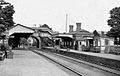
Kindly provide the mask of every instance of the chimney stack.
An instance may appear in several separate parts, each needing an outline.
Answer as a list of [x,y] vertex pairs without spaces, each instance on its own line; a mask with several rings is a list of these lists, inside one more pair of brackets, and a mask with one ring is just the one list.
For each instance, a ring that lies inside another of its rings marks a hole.
[[81,29],[81,23],[76,23],[76,31],[80,31]]
[[73,25],[69,25],[69,33],[72,32],[73,32]]

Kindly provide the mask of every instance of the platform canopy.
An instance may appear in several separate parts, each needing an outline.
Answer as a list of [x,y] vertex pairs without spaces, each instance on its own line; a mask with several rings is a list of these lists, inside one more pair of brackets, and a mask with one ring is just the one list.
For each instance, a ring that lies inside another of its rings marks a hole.
[[69,34],[64,34],[62,33],[57,35],[54,37],[59,37],[57,38],[61,37],[72,38],[73,38],[73,35]]
[[15,33],[34,33],[36,31],[34,29],[21,25],[17,24],[19,25],[16,25],[10,29],[9,30],[9,36]]

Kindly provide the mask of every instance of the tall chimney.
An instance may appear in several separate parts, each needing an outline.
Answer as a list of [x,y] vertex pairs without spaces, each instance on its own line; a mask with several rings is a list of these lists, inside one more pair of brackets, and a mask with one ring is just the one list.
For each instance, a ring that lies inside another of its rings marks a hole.
[[81,29],[81,23],[76,23],[76,31],[80,31]]
[[72,32],[73,32],[73,25],[69,25],[69,33]]

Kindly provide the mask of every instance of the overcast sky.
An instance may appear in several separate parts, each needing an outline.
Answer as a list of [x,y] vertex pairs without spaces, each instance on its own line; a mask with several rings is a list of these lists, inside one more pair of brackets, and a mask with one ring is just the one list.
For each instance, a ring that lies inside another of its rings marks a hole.
[[16,12],[15,11],[14,17],[14,21],[17,23],[24,24],[22,25],[29,26],[33,26],[33,24],[36,24],[38,26],[40,24],[47,24],[55,31],[64,32],[65,30],[66,14],[68,14],[68,28],[69,26],[70,25],[74,25],[74,31],[76,28],[76,22],[81,22],[82,24],[82,29],[85,29],[89,31],[95,31],[93,30],[104,31],[108,31],[110,29],[108,25],[107,26],[107,21],[109,17],[109,12],[112,8],[120,6],[120,0],[6,0],[4,1],[9,2],[13,4]]

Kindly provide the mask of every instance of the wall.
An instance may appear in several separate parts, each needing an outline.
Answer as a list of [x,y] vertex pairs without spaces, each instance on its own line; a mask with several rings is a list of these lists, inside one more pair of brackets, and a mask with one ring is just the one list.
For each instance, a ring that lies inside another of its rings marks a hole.
[[109,37],[105,38],[100,38],[99,42],[100,44],[101,53],[105,53],[106,51],[106,53],[111,49],[105,49],[109,46],[115,45],[114,44],[114,39],[112,38],[107,38]]

